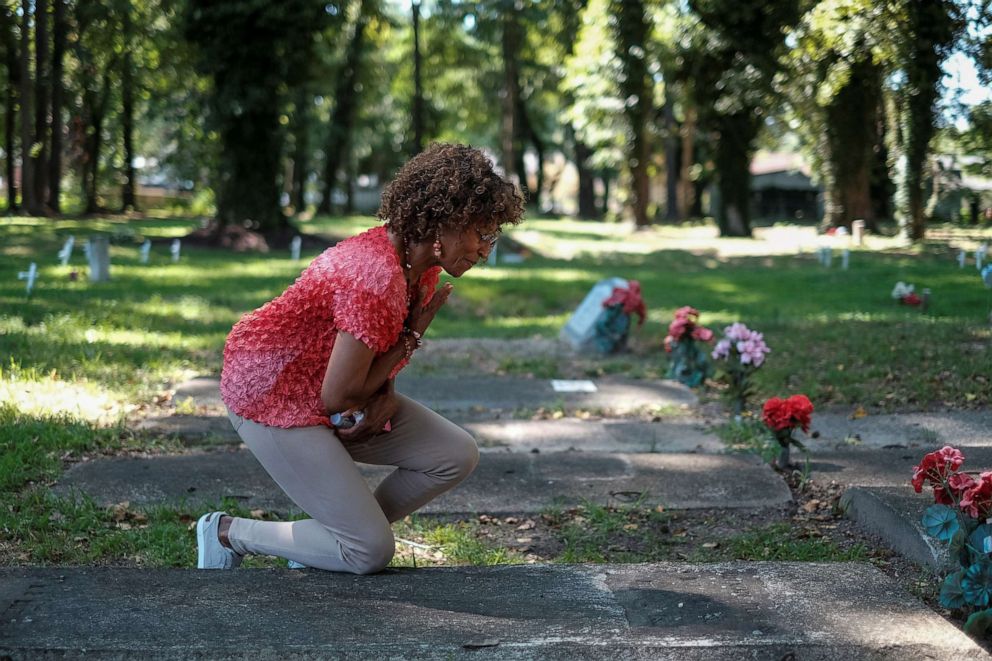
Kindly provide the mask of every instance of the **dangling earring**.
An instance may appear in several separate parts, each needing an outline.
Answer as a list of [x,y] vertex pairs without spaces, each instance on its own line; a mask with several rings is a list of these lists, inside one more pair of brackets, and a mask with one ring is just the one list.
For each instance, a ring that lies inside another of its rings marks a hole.
[[440,259],[441,255],[442,249],[440,238],[440,229],[438,229],[436,234],[436,238],[433,244],[433,251],[435,258]]
[[404,254],[405,268],[409,271],[412,267],[410,262],[409,247],[406,241],[404,241]]

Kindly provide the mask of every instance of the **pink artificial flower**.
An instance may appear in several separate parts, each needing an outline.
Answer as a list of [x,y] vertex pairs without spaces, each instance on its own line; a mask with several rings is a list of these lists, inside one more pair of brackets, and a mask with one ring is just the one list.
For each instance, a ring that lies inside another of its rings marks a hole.
[[713,338],[713,333],[710,329],[700,326],[696,326],[692,332],[692,338],[700,341],[707,342],[711,341]]
[[914,473],[911,481],[915,491],[920,494],[924,482],[928,481],[937,486],[942,485],[943,481],[951,473],[958,470],[964,461],[964,455],[958,450],[950,446],[946,446],[939,450],[926,454],[918,465],[913,467]]

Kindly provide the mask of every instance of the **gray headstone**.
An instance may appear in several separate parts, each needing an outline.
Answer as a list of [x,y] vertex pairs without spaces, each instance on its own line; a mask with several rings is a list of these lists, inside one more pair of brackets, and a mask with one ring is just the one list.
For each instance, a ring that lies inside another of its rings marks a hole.
[[588,349],[595,334],[595,323],[603,311],[602,303],[611,295],[614,288],[626,288],[628,284],[627,280],[617,277],[601,280],[593,287],[562,329],[560,336],[578,350]]
[[140,249],[140,264],[147,264],[149,260],[149,256],[151,247],[151,243],[150,240],[146,240],[142,245]]
[[105,236],[100,237],[92,237],[87,241],[88,249],[88,256],[91,282],[110,281],[110,273],[109,238]]
[[301,250],[302,240],[300,236],[295,236],[291,242],[291,259],[294,261],[298,261],[300,258],[300,254]]
[[178,262],[180,258],[181,248],[181,243],[179,239],[174,239],[171,245],[170,252],[171,250],[172,260],[174,263]]

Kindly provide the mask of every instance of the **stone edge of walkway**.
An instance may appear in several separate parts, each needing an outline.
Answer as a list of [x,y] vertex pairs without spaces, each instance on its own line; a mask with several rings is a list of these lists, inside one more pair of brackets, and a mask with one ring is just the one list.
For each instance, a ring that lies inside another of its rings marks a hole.
[[846,489],[840,500],[840,505],[844,510],[846,516],[857,522],[860,526],[877,535],[894,550],[915,563],[938,573],[945,571],[950,568],[950,558],[945,546],[925,533],[920,519],[930,502],[924,497],[917,497],[910,488],[896,487],[855,487]]

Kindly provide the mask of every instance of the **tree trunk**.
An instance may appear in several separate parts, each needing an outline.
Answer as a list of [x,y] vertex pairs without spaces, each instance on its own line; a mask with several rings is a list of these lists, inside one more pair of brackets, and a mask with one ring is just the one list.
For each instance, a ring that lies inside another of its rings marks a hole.
[[665,102],[663,108],[663,118],[666,131],[665,144],[666,199],[666,208],[665,219],[670,222],[677,222],[682,214],[678,203],[679,193],[679,177],[681,170],[681,165],[679,161],[679,128],[674,113],[674,105],[671,92],[666,89]]
[[296,214],[303,213],[306,209],[305,187],[308,174],[309,130],[311,98],[310,93],[305,85],[301,85],[297,92],[294,117],[295,118],[291,200]]
[[850,228],[853,221],[859,219],[864,220],[869,231],[877,232],[871,186],[875,147],[877,142],[878,110],[881,99],[881,70],[869,58],[853,64],[847,84],[836,94],[826,110],[826,138],[829,157],[828,197],[830,204],[827,213],[830,224]]
[[48,130],[49,126],[49,96],[48,39],[48,0],[35,0],[35,73],[36,81],[35,118],[33,158],[34,197],[37,213],[44,214],[48,195],[48,166],[47,162],[49,146]]
[[420,26],[420,4],[419,0],[412,1],[413,44],[414,72],[414,94],[412,106],[413,141],[413,148],[414,154],[420,153],[423,149],[424,136],[423,115],[423,91],[421,73]]
[[64,82],[64,59],[67,29],[66,16],[66,0],[54,0],[53,34],[51,116],[51,146],[48,181],[49,186],[48,207],[56,214],[61,213],[60,194],[62,171],[63,127],[63,108],[65,87]]
[[574,128],[569,123],[567,130],[572,139],[574,146],[574,158],[578,179],[578,217],[582,219],[595,219],[599,217],[596,201],[594,181],[594,175],[587,163],[592,154],[592,150],[582,141],[575,136]]
[[719,116],[716,121],[719,133],[716,152],[716,165],[720,198],[717,213],[717,219],[721,236],[751,237],[750,216],[750,173],[749,168],[752,151],[751,146],[758,132],[758,123],[752,110],[746,109],[738,114]]
[[99,172],[100,154],[102,149],[103,125],[109,101],[110,91],[110,65],[103,73],[99,95],[95,99],[92,93],[88,94],[92,104],[90,110],[90,122],[87,131],[84,173],[84,188],[85,204],[84,213],[91,214],[103,211],[99,201]]
[[339,77],[335,95],[336,103],[330,122],[328,142],[325,152],[325,193],[318,209],[318,213],[332,214],[332,196],[338,173],[349,149],[351,132],[358,103],[358,95],[356,85],[360,76],[362,54],[364,49],[365,35],[371,9],[369,0],[362,1],[347,52],[343,71]]
[[133,146],[134,118],[134,99],[133,60],[131,54],[132,43],[134,39],[131,12],[131,3],[127,2],[122,13],[123,40],[125,44],[122,62],[121,91],[122,99],[122,124],[124,159],[124,181],[122,187],[122,210],[137,210],[135,173],[134,162],[135,156]]
[[886,106],[884,95],[879,98],[875,136],[875,144],[872,154],[871,181],[871,196],[873,203],[873,216],[877,219],[892,219],[892,199],[895,187],[890,174],[887,136],[888,124]]
[[30,62],[31,45],[30,40],[31,0],[22,0],[22,15],[20,65],[20,70],[21,156],[21,184],[22,206],[25,212],[35,216],[39,211],[35,196],[34,160],[31,156],[33,145],[31,104],[33,96],[33,86],[31,77]]
[[649,165],[651,150],[648,133],[648,120],[653,114],[652,82],[646,60],[649,29],[642,0],[613,0],[612,10],[615,15],[616,53],[621,63],[623,74],[619,84],[622,97],[627,100],[624,106],[624,112],[630,133],[629,146],[626,156],[627,165],[631,175],[632,197],[632,208],[636,226],[641,227],[651,225],[651,220],[647,211],[650,199]]
[[[518,117],[519,121],[520,136],[525,137],[534,147],[537,158],[537,167],[535,187],[532,195],[533,199],[532,204],[539,213],[542,209],[541,202],[541,196],[544,186],[544,162],[545,144],[534,128],[527,111],[525,102],[521,97],[518,101],[519,113]],[[521,150],[519,157],[522,169],[523,154]]]
[[943,75],[941,64],[953,39],[952,23],[949,14],[948,0],[919,0],[907,4],[907,31],[910,45],[909,64],[906,68],[906,89],[904,93],[904,133],[906,164],[904,179],[906,194],[904,211],[907,233],[912,241],[921,241],[925,236],[927,220],[925,212],[924,173],[931,140],[935,132],[936,104],[939,97],[939,84]]
[[695,158],[695,139],[697,115],[694,107],[690,105],[686,111],[686,117],[680,131],[681,135],[681,156],[678,199],[679,221],[685,221],[693,214],[693,210],[697,208],[697,199],[695,185],[691,177],[691,172]]
[[0,27],[4,53],[4,63],[7,73],[7,86],[4,100],[5,106],[4,144],[5,162],[5,179],[7,183],[7,209],[8,215],[18,210],[17,197],[17,183],[15,179],[16,139],[16,95],[20,74],[16,39],[14,34],[15,16],[14,11],[5,4],[0,9]]
[[526,203],[530,203],[530,193],[527,186],[526,175],[521,166],[522,158],[519,142],[520,131],[518,105],[520,101],[520,93],[518,59],[523,38],[521,27],[517,18],[513,0],[503,0],[502,25],[503,88],[501,134],[502,163],[505,174],[509,179],[517,181]]

